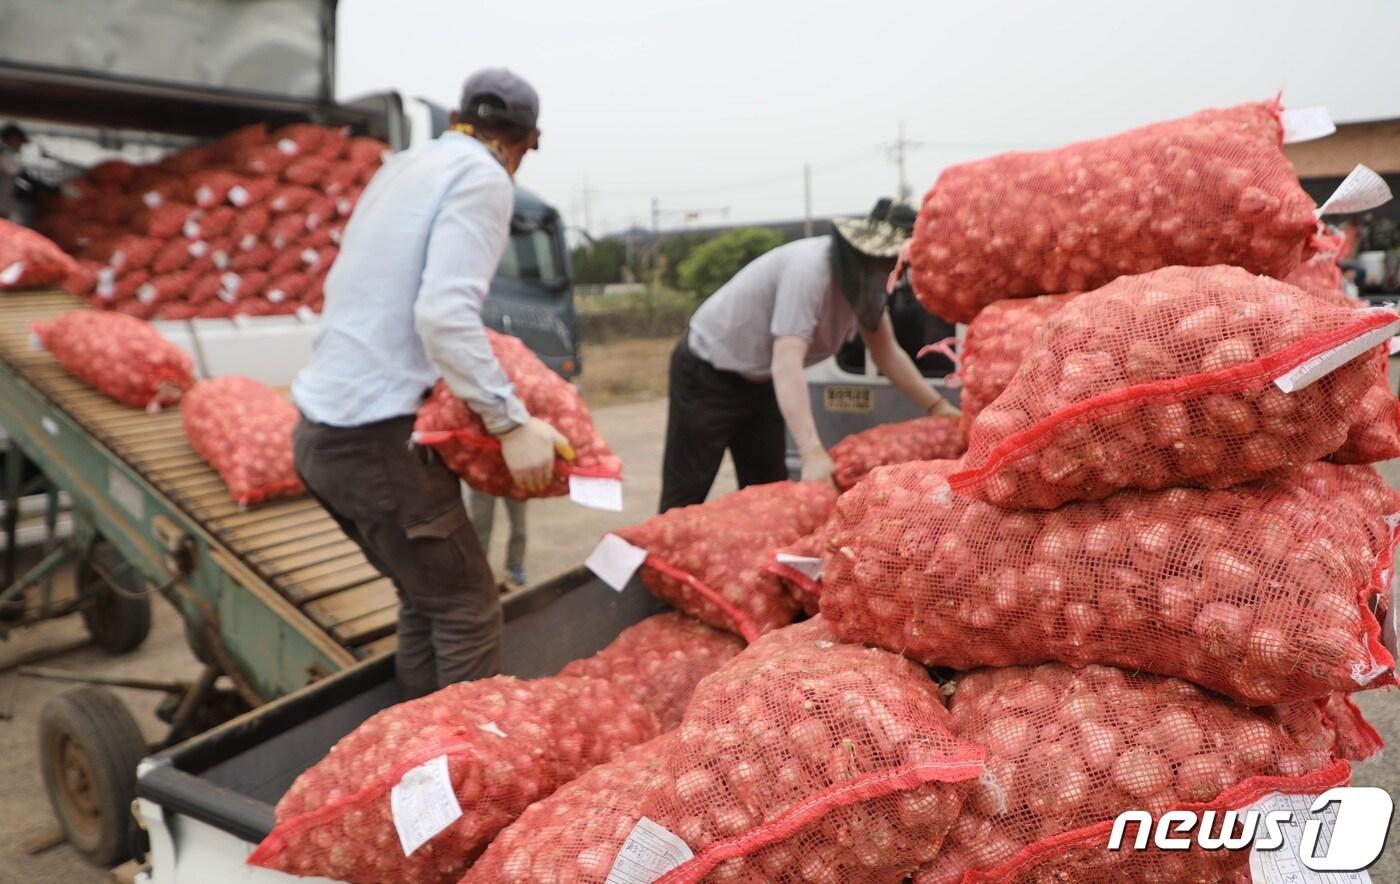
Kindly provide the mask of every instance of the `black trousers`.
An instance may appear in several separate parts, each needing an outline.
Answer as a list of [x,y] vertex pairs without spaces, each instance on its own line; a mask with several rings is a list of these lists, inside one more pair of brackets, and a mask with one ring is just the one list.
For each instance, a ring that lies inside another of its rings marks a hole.
[[669,372],[669,404],[659,511],[703,502],[709,493],[726,449],[731,453],[740,487],[787,479],[785,426],[771,382],[754,382],[735,373],[719,370],[695,355],[688,346],[688,332],[682,335],[672,354]]
[[408,416],[351,428],[330,427],[301,418],[293,437],[295,467],[309,491],[330,513],[347,535],[363,549],[370,564],[394,582],[400,602],[397,636],[396,675],[403,699],[425,695],[451,683],[497,674],[503,613],[489,565],[467,516],[458,477],[445,467],[430,447],[409,447],[414,417]]

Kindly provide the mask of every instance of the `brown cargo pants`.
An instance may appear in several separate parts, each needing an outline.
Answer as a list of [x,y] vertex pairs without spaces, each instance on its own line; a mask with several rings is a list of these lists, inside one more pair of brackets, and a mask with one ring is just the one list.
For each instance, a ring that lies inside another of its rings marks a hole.
[[457,477],[440,462],[432,448],[411,446],[412,415],[351,428],[323,426],[302,417],[293,434],[295,468],[311,494],[330,512],[348,536],[362,548],[369,562],[395,584],[400,603],[395,672],[403,699],[425,695],[453,682],[491,676],[498,672],[502,616],[497,587],[466,513]]

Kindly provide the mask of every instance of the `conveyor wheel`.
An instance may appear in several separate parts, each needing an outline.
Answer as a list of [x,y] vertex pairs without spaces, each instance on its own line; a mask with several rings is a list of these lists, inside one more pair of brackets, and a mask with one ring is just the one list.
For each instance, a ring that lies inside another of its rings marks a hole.
[[83,686],[53,697],[42,707],[39,725],[40,764],[49,800],[69,843],[93,862],[107,868],[129,858],[129,822],[134,798],[137,765],[149,751],[135,719],[112,691],[98,686]]
[[140,646],[148,635],[151,624],[151,608],[147,588],[143,579],[108,542],[99,539],[79,563],[78,570],[79,591],[87,601],[80,611],[85,627],[97,645],[112,654],[126,653]]

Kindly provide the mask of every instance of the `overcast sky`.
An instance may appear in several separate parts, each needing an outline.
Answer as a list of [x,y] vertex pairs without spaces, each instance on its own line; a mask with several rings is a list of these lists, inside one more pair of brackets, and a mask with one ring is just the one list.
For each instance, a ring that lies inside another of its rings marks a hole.
[[527,159],[519,179],[581,225],[588,190],[594,234],[650,222],[650,199],[659,198],[663,229],[684,226],[683,210],[727,209],[729,221],[799,219],[803,212],[802,164],[813,166],[813,212],[818,217],[866,210],[877,196],[894,192],[897,172],[882,146],[895,141],[901,119],[911,142],[907,174],[917,200],[946,165],[1007,150],[1049,147],[1200,109],[1270,96],[1281,89],[1289,106],[1327,105],[1339,121],[1400,116],[1400,4],[1391,0],[1231,0],[1004,2],[825,2],[821,0],[607,0],[495,3],[478,0],[340,0],[339,84],[342,97],[392,87],[454,106],[465,73],[482,65],[507,65],[528,78],[541,93],[543,150]]

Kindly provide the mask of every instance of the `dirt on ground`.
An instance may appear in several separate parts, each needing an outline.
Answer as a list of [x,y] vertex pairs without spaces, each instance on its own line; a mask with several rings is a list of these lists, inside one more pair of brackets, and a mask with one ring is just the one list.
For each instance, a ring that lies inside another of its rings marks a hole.
[[581,354],[582,372],[576,381],[591,410],[617,404],[657,399],[667,395],[669,357],[677,339],[671,337],[623,340],[611,343],[585,345]]

